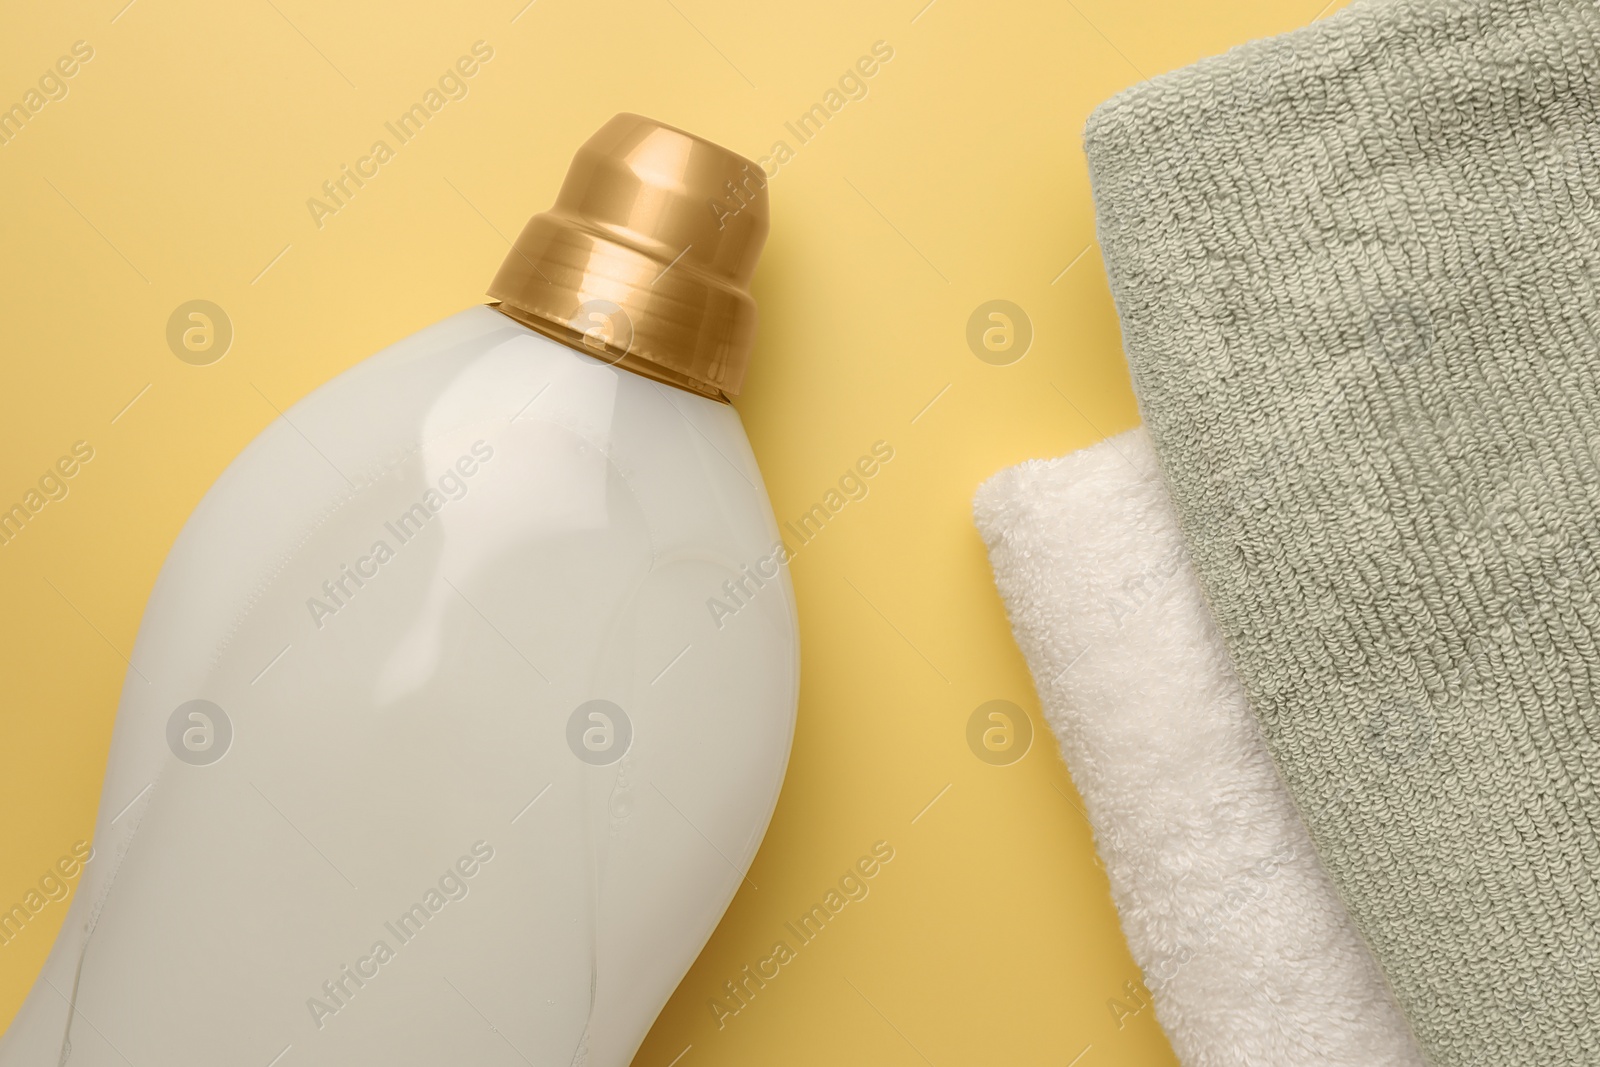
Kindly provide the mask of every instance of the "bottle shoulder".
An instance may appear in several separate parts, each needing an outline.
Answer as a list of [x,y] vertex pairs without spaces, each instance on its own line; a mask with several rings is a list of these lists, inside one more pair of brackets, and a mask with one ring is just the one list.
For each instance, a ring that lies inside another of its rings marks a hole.
[[[334,552],[323,564],[358,563],[397,521],[402,534],[422,523],[454,535],[442,544],[455,555],[557,553],[576,567],[647,569],[661,561],[704,559],[731,574],[771,556],[781,540],[754,457],[733,408],[615,368],[552,341],[488,308],[470,308],[377,353],[315,390],[264,429],[202,499],[174,545],[151,602],[183,605],[162,614],[185,622],[169,639],[227,640],[266,590],[317,552]],[[602,542],[628,557],[625,564],[589,550]],[[774,599],[793,612],[786,574]]]

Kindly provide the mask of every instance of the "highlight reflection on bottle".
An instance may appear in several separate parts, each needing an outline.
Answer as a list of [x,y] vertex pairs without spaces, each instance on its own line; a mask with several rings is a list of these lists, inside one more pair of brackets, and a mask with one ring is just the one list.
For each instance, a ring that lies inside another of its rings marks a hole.
[[487,1061],[512,1047],[534,1062],[626,1065],[742,882],[775,805],[791,744],[799,674],[794,600],[785,570],[732,619],[709,615],[705,602],[781,539],[734,408],[755,329],[748,284],[768,226],[764,192],[733,217],[718,218],[709,201],[748,161],[695,137],[637,116],[618,115],[581,148],[553,210],[530,221],[489,291],[498,303],[466,310],[379,353],[323,386],[270,425],[217,480],[180,534],[151,596],[123,691],[93,854],[45,972],[0,1045],[3,1067],[141,1063],[426,1064]]

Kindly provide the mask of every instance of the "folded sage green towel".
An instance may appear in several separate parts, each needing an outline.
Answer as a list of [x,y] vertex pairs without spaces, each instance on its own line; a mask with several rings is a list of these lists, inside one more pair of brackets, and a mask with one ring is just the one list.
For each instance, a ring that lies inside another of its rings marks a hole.
[[1086,134],[1101,239],[1136,389],[1204,591],[1274,757],[1328,869],[1432,1059],[1442,1065],[1600,1063],[1600,394],[1595,270],[1600,268],[1600,5],[1593,0],[1360,0],[1333,18],[1136,87],[1096,111]]

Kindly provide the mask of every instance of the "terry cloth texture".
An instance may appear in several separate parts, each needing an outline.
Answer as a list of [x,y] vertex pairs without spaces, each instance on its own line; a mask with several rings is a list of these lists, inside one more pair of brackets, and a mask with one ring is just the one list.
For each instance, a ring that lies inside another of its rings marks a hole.
[[1087,811],[1128,941],[1154,999],[1156,1014],[1184,1067],[1421,1067],[1424,1061],[1409,1028],[1316,856],[1272,761],[1200,593],[1146,433],[1137,429],[1060,460],[1031,462],[999,473],[978,491],[974,510],[1012,625]]
[[1153,81],[1117,97],[1093,114],[1086,135],[1101,240],[1136,390],[1204,592],[1273,754],[1332,876],[1432,1059],[1443,1065],[1600,1063],[1600,707],[1600,352],[1594,272],[1600,264],[1600,5],[1593,0],[1360,0],[1331,19]]

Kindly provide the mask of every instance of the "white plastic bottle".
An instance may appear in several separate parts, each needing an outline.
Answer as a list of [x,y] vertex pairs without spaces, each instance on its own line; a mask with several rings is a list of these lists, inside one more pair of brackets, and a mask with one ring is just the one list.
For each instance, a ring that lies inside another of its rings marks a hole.
[[491,289],[499,304],[469,309],[383,351],[314,392],[266,429],[220,477],[181,532],[148,603],[119,710],[92,858],[47,967],[0,1046],[3,1067],[529,1064],[626,1065],[741,884],[771,816],[789,755],[797,696],[798,642],[785,552],[738,416],[720,394],[737,391],[755,326],[747,285],[768,225],[759,168],[711,143],[634,115],[611,120],[578,154],[554,210],[530,222]]

